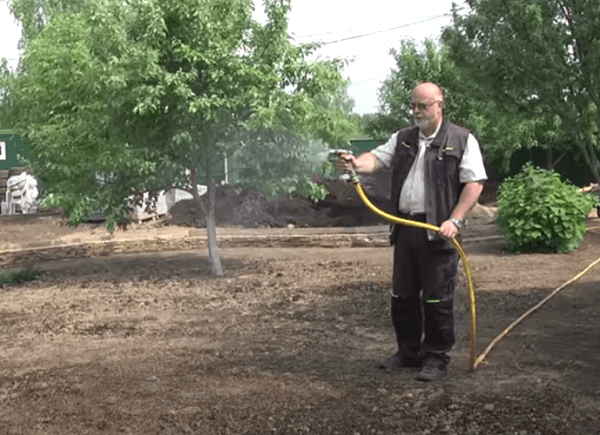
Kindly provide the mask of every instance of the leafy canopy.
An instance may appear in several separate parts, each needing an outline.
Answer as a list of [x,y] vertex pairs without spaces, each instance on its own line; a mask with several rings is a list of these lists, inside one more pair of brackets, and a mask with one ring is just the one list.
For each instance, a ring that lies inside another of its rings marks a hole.
[[[75,224],[93,210],[120,219],[127,213],[127,197],[133,192],[176,186],[194,190],[196,185],[189,180],[204,177],[210,186],[213,164],[239,147],[240,140],[256,131],[291,132],[304,140],[306,146],[320,139],[332,143],[346,142],[353,128],[343,107],[336,103],[343,97],[345,83],[341,75],[342,60],[308,61],[314,45],[294,46],[287,32],[288,0],[269,0],[264,3],[268,19],[264,25],[252,19],[253,2],[249,0],[181,0],[173,3],[156,0],[101,0],[93,2],[67,1],[42,1],[43,8],[34,9],[30,0],[13,1],[14,9],[24,14],[25,48],[20,67],[7,102],[18,131],[28,138],[37,157],[36,172],[45,187],[51,204],[64,206]],[[267,145],[258,155],[277,152]]]
[[434,81],[444,88],[446,95],[445,117],[468,127],[476,133],[488,159],[503,173],[508,172],[511,156],[518,150],[524,148],[542,147],[550,151],[563,139],[562,128],[556,117],[540,108],[533,108],[529,112],[507,110],[480,86],[470,78],[475,72],[468,69],[471,65],[456,62],[451,53],[452,47],[443,43],[438,44],[428,38],[421,46],[410,40],[402,41],[399,49],[392,51],[396,64],[380,90],[381,112],[368,122],[368,129],[373,136],[383,140],[399,128],[412,124],[412,114],[408,105],[413,88],[423,81]]
[[522,119],[542,114],[553,132],[564,130],[564,136],[559,135],[539,138],[553,140],[567,150],[574,149],[586,163],[596,179],[600,180],[598,153],[598,137],[600,126],[598,111],[600,104],[600,58],[598,54],[600,47],[600,10],[596,1],[582,0],[467,0],[471,13],[454,16],[454,26],[445,31],[443,40],[449,47],[452,60],[467,73],[466,79],[480,87],[488,98],[504,111],[520,115]]

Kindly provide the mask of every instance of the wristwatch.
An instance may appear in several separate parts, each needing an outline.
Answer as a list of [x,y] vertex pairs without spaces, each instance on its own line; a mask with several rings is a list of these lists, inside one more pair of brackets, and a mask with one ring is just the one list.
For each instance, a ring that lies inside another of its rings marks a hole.
[[456,218],[452,217],[448,220],[451,221],[457,228],[457,229],[461,230],[463,226],[463,222]]

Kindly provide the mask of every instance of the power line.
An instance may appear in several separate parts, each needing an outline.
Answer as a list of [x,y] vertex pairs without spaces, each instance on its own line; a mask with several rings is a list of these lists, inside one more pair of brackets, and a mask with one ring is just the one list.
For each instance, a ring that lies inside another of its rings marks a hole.
[[351,36],[349,37],[331,41],[322,42],[321,45],[329,45],[346,41],[361,38],[370,36],[381,33],[388,32],[408,27],[430,21],[438,19],[444,17],[451,16],[455,12],[464,9],[463,7],[454,10],[454,11],[441,14],[434,16],[429,17],[422,20],[410,23],[405,24],[391,28],[384,29],[364,34]]
[[362,27],[346,29],[334,30],[326,32],[304,35],[296,36],[296,38],[301,39],[312,38],[322,36],[330,35],[336,33],[343,33],[356,31],[360,31],[374,28],[379,27],[380,27],[384,24],[374,24],[376,25],[371,25],[366,27]]
[[367,79],[360,80],[355,82],[352,82],[348,85],[351,86],[355,86],[365,84],[376,81],[379,81],[386,78],[388,76],[378,76],[380,77],[375,77]]
[[[325,32],[317,33],[306,35],[295,36],[296,38],[301,39],[309,38],[328,35],[335,33],[342,33],[361,30],[368,29],[381,26],[381,24],[376,25],[372,25],[364,27],[336,30]],[[438,16],[428,17],[421,21],[405,24],[399,27],[404,27],[439,18],[441,17],[450,15],[455,12],[465,9],[465,7],[458,8],[452,8],[450,12],[439,15]],[[397,28],[390,28],[375,32],[376,33],[378,32],[395,30]]]

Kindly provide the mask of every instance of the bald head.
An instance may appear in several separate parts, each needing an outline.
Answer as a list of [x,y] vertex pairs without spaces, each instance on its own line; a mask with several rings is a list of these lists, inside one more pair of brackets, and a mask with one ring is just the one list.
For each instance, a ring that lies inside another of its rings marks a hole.
[[444,94],[441,88],[436,84],[432,82],[423,82],[415,87],[412,93],[413,97],[418,97],[422,99],[434,101],[444,101]]
[[441,87],[432,82],[423,82],[413,89],[411,100],[411,107],[415,124],[420,127],[421,131],[427,136],[431,135],[437,130],[438,126],[442,123],[444,114],[444,93]]

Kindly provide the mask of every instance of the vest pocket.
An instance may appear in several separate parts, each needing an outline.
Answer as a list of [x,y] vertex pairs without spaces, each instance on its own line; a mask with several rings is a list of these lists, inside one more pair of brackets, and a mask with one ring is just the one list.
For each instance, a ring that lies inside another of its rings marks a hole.
[[443,180],[444,184],[450,183],[452,185],[454,180],[458,180],[459,176],[458,171],[459,171],[460,157],[457,150],[452,150],[450,151],[444,150],[441,154],[441,159],[438,159],[438,180]]
[[449,149],[442,149],[439,153],[440,158],[436,159],[435,163],[436,177],[435,176],[437,190],[436,194],[437,198],[437,215],[438,225],[449,218],[452,211],[458,200],[457,194],[460,190],[459,177],[459,173],[460,156],[457,150]]

